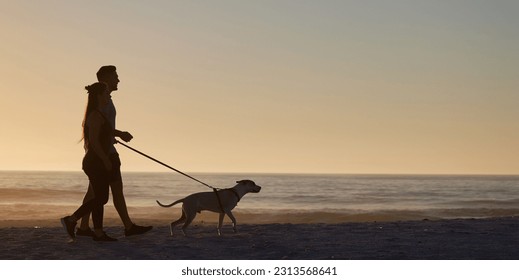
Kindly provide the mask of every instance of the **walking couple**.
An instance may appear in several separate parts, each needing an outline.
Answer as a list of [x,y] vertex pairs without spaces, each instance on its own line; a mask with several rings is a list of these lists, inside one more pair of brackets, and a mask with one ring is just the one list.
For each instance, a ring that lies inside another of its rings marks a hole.
[[[129,132],[117,130],[115,125],[116,111],[110,94],[118,89],[119,78],[115,66],[110,65],[101,67],[97,73],[98,82],[85,87],[88,94],[88,101],[83,123],[83,140],[85,152],[82,163],[82,168],[89,179],[89,187],[82,204],[74,213],[61,219],[61,223],[72,240],[77,236],[90,236],[96,241],[114,241],[118,240],[109,236],[103,231],[103,218],[104,206],[107,202],[109,197],[109,190],[111,187],[114,205],[125,227],[125,236],[147,233],[153,226],[139,226],[133,223],[129,216],[123,192],[123,186],[120,168],[121,163],[117,152],[114,146],[116,136],[126,142],[130,141],[133,137]],[[89,226],[89,219],[91,212],[94,228],[93,232]],[[78,219],[82,219],[80,227],[76,229]]]

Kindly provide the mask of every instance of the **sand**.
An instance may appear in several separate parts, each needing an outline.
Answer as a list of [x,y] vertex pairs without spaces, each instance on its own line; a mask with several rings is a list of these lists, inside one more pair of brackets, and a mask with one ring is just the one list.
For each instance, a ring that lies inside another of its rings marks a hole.
[[519,259],[519,217],[505,217],[503,218],[405,221],[393,222],[363,222],[332,224],[309,223],[301,224],[275,223],[239,225],[238,233],[234,233],[228,223],[223,230],[223,237],[216,236],[215,224],[197,223],[188,229],[189,237],[184,237],[178,229],[175,236],[170,236],[168,226],[161,221],[139,221],[140,224],[155,224],[154,230],[140,236],[124,237],[122,226],[110,226],[106,228],[108,234],[120,239],[116,242],[108,243],[93,242],[89,237],[78,237],[74,243],[67,243],[67,237],[57,221],[4,221],[0,223],[0,237],[2,241],[0,259],[7,260],[152,260],[348,260],[512,260]]

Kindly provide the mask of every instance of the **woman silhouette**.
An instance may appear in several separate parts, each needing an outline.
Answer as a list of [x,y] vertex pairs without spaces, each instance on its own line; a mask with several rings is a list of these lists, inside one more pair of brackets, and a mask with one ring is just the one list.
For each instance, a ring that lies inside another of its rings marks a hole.
[[61,223],[72,240],[76,239],[74,231],[78,219],[91,211],[94,227],[94,233],[93,240],[98,241],[116,241],[117,239],[107,236],[103,229],[103,218],[104,206],[108,200],[109,194],[109,173],[112,168],[112,164],[109,158],[109,150],[112,144],[114,137],[114,132],[113,128],[101,111],[109,103],[108,86],[104,83],[98,82],[85,87],[88,93],[88,101],[85,116],[83,122],[83,138],[85,153],[82,164],[82,168],[88,177],[91,185],[94,191],[94,198],[83,203],[71,216],[67,216],[61,219]]

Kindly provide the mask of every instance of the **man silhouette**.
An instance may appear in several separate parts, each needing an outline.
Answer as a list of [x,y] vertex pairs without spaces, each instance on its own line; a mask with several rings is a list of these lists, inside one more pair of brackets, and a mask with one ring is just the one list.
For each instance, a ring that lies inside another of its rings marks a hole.
[[[142,234],[152,229],[152,226],[140,226],[133,223],[129,216],[123,192],[123,185],[120,167],[121,164],[119,156],[113,144],[110,146],[110,154],[109,156],[112,163],[112,170],[110,174],[110,186],[112,193],[113,203],[125,227],[125,236],[129,236],[133,235]],[[100,67],[96,75],[99,82],[103,82],[107,84],[110,97],[110,101],[103,113],[111,124],[114,130],[114,135],[126,142],[129,142],[133,137],[129,132],[117,130],[115,121],[116,119],[116,110],[111,97],[111,93],[118,90],[118,84],[120,81],[115,66],[109,65]],[[80,227],[76,230],[76,235],[81,236],[93,236],[93,232],[89,226],[90,213],[82,217]],[[90,185],[89,188],[85,196],[84,201],[91,199],[93,196],[93,190]]]

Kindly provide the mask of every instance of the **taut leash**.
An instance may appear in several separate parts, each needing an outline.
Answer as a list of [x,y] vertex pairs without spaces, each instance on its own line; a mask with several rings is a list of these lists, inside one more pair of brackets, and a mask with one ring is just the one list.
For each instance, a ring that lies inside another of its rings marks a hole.
[[121,144],[123,146],[143,156],[160,164],[174,171],[191,179],[203,185],[213,189],[216,192],[218,189],[212,186],[193,177],[185,173],[166,164],[154,158],[135,149],[115,139],[115,143]]

